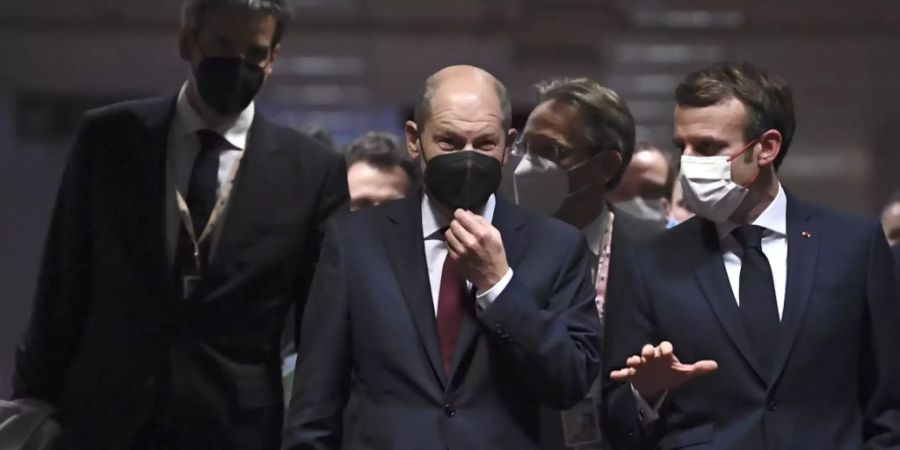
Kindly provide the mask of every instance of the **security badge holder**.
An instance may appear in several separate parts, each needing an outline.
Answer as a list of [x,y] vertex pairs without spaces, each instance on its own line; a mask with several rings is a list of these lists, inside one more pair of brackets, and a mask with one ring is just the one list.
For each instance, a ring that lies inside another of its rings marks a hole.
[[202,279],[201,275],[193,274],[182,275],[181,280],[182,300],[186,300],[191,299],[197,287]]
[[194,248],[193,256],[194,262],[194,271],[189,272],[181,275],[181,288],[182,300],[188,300],[192,298],[195,292],[202,279],[202,268],[199,245],[194,239]]

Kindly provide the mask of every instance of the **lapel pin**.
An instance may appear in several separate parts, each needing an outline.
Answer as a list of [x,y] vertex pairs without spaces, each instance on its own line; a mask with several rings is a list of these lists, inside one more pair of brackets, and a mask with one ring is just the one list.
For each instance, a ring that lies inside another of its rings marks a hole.
[[802,231],[801,235],[805,238],[811,238],[811,233],[807,231]]

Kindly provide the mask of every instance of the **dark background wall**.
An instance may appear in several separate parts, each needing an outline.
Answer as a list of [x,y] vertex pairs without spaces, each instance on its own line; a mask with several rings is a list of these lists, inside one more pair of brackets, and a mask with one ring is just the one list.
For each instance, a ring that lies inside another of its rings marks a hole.
[[[477,64],[491,71],[508,84],[518,113],[525,116],[533,103],[533,83],[548,76],[581,75],[592,76],[623,94],[639,122],[638,137],[669,146],[674,86],[686,72],[719,60],[750,60],[784,77],[794,86],[799,128],[781,176],[796,194],[839,208],[874,215],[893,190],[900,188],[900,153],[896,148],[900,121],[900,2],[885,0],[752,0],[302,0],[295,2],[297,21],[285,39],[275,71],[258,104],[280,121],[301,128],[316,126],[330,130],[341,144],[369,128],[398,132],[425,77],[442,66],[457,63]],[[27,322],[49,213],[78,116],[87,107],[139,96],[175,94],[187,71],[176,52],[180,0],[33,0],[5,3],[0,14],[0,146],[0,399],[7,393],[13,345]]]

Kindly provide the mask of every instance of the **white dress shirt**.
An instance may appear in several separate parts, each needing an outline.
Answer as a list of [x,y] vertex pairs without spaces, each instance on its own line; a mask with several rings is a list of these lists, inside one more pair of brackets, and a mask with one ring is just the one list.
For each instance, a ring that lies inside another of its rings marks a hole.
[[[778,313],[780,319],[783,314],[787,269],[787,253],[788,249],[787,236],[786,208],[787,204],[786,196],[781,185],[779,183],[777,196],[752,224],[765,229],[762,239],[762,251],[768,260],[772,271]],[[740,306],[739,285],[743,249],[731,233],[740,225],[730,222],[716,224],[728,279],[736,300]]]
[[[772,271],[777,307],[779,318],[783,317],[787,268],[787,251],[788,253],[786,212],[787,202],[785,193],[779,182],[777,196],[752,224],[765,228],[761,243],[762,251],[768,260]],[[740,304],[739,285],[742,262],[743,249],[731,233],[735,229],[740,225],[732,222],[716,223],[724,263],[729,283],[739,307]],[[652,409],[639,393],[632,386],[632,391],[637,402],[639,416],[643,424],[648,425],[659,419],[658,412],[666,396],[665,392],[656,402]]]
[[[426,192],[423,196],[422,205],[422,224],[425,254],[434,309],[437,316],[441,279],[444,263],[448,253],[447,247],[444,236],[436,232],[450,225],[451,218],[433,203]],[[483,292],[476,292],[476,303],[481,310],[485,309],[496,300],[508,284],[514,274],[511,267],[498,283]],[[484,207],[484,211],[479,214],[489,222],[492,222],[496,203],[495,195],[491,195]],[[472,290],[472,283],[467,281],[467,289]]]
[[[212,128],[208,127],[190,103],[186,95],[187,83],[185,83],[178,94],[174,116],[172,120],[167,141],[166,200],[167,247],[170,263],[174,263],[175,249],[182,224],[178,210],[175,194],[176,182],[180,192],[186,197],[193,164],[200,151],[200,143],[196,132],[203,129],[211,129],[222,136],[233,147],[220,152],[219,160],[217,196],[221,187],[239,162],[242,152],[246,149],[249,131],[255,114],[255,108],[252,102],[234,119]],[[216,228],[211,236],[210,258],[214,253],[225,217],[224,212],[220,217]],[[174,162],[174,175],[171,169]]]

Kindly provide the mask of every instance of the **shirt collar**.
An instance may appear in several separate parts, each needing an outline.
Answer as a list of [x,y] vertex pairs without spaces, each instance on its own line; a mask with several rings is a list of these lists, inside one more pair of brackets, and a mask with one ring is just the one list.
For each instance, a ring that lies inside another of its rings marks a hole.
[[604,232],[607,225],[610,208],[604,208],[602,212],[588,225],[584,228],[582,230],[587,242],[589,248],[594,255],[599,255],[601,250],[600,247]]
[[[423,196],[422,205],[422,220],[423,238],[427,238],[436,232],[450,225],[451,219],[448,215],[446,215],[430,198],[426,191]],[[493,217],[496,205],[496,196],[492,194],[488,199],[479,215],[485,218],[488,222],[492,222]]]
[[[787,203],[786,195],[780,183],[779,183],[776,197],[752,224],[759,226],[782,236],[787,236],[787,231],[786,215]],[[716,224],[720,240],[724,238],[740,225],[729,220],[720,224]]]
[[172,138],[178,139],[191,135],[202,129],[211,129],[221,135],[235,148],[239,150],[246,150],[248,134],[255,114],[255,106],[253,101],[236,117],[212,128],[208,127],[189,101],[186,93],[187,81],[182,87],[177,97]]

